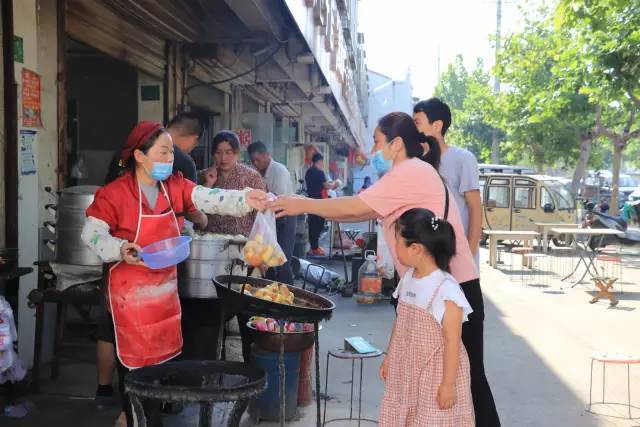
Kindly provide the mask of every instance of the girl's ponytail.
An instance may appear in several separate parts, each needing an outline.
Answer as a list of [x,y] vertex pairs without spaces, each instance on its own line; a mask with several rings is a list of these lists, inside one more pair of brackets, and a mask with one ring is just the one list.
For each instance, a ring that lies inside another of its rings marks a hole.
[[454,230],[451,224],[443,218],[439,218],[431,210],[420,208],[413,208],[402,214],[396,222],[396,229],[405,240],[408,245],[415,243],[421,244],[433,257],[438,267],[444,271],[450,272],[449,264],[456,252],[456,239]]
[[420,157],[421,159],[428,163],[435,169],[439,171],[440,164],[441,160],[441,153],[440,146],[435,138],[431,136],[428,136],[419,132],[421,144],[426,144],[428,147],[428,151]]

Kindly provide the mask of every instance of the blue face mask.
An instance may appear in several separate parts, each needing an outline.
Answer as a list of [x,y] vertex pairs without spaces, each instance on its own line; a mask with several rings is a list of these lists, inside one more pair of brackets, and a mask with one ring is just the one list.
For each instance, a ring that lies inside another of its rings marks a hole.
[[392,166],[392,161],[384,158],[382,150],[378,150],[372,155],[371,160],[372,166],[380,173],[384,174],[390,170]]
[[[388,160],[384,158],[383,152],[382,148],[373,154],[371,158],[371,162],[373,166],[377,171],[378,173],[383,174],[387,172],[392,168],[393,164],[392,160]],[[387,146],[392,146],[394,138],[393,138],[385,144],[389,145]]]
[[173,162],[166,163],[162,162],[154,162],[152,170],[150,174],[152,178],[159,181],[163,181],[167,179],[172,173],[173,167]]

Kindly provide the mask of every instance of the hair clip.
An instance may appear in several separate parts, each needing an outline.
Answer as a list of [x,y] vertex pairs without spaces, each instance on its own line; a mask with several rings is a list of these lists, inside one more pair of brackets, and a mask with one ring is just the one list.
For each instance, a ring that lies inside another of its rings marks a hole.
[[435,216],[431,218],[431,226],[434,232],[435,231],[438,229],[438,228],[440,224],[440,219],[436,216]]

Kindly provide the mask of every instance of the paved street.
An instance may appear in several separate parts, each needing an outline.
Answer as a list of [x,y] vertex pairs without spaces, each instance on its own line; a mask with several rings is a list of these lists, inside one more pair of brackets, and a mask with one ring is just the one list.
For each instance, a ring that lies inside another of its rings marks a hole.
[[[606,302],[587,304],[592,295],[586,285],[560,291],[560,282],[550,281],[549,287],[523,286],[517,274],[511,275],[489,268],[484,262],[481,270],[486,307],[485,336],[485,355],[488,375],[504,426],[562,426],[572,427],[601,426],[631,427],[639,425],[638,421],[625,420],[626,408],[609,406],[594,408],[606,415],[594,415],[584,411],[588,400],[590,356],[594,351],[613,351],[640,354],[640,342],[637,338],[637,326],[640,322],[640,260],[635,258],[624,272],[625,291],[617,307],[611,309]],[[97,410],[90,398],[94,385],[92,358],[87,346],[67,345],[65,363],[59,380],[45,383],[43,394],[25,397],[36,404],[36,411],[21,421],[2,419],[2,426],[39,426],[64,425],[65,420],[73,419],[73,426],[110,427],[118,408]],[[332,296],[337,306],[333,318],[325,323],[321,336],[321,360],[323,392],[325,375],[326,349],[342,347],[343,337],[361,335],[379,348],[385,349],[394,317],[392,307],[386,304],[371,306],[358,305],[354,299]],[[349,395],[351,374],[349,362],[332,360],[329,382],[328,418],[348,416]],[[379,359],[365,362],[362,415],[376,419],[383,388],[377,374]],[[626,371],[621,365],[607,368],[607,401],[624,401],[626,397]],[[315,410],[314,405],[301,409],[300,419],[286,424],[293,426],[314,426]],[[632,400],[640,404],[640,367],[634,366],[632,370]],[[597,400],[601,395],[601,367],[596,370],[594,396]],[[331,262],[332,269],[340,273],[339,263]],[[241,425],[250,426],[246,416]],[[267,427],[277,424],[262,422]],[[488,257],[484,249],[481,257]]]

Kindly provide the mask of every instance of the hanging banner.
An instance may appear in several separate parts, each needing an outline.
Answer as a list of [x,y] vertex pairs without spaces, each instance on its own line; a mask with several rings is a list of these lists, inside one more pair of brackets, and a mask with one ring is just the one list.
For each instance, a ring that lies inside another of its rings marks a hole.
[[34,154],[36,146],[37,131],[33,130],[28,130],[22,129],[20,132],[20,167],[21,175],[31,175],[36,173],[35,155]]
[[30,70],[23,68],[22,71],[22,127],[41,127],[41,85],[40,76],[36,73]]
[[243,128],[241,129],[237,129],[234,131],[238,136],[241,146],[246,148],[247,147],[252,143],[252,130],[249,128]]

